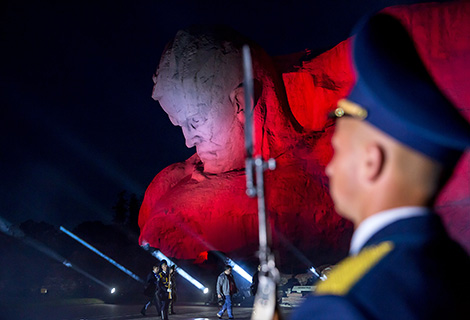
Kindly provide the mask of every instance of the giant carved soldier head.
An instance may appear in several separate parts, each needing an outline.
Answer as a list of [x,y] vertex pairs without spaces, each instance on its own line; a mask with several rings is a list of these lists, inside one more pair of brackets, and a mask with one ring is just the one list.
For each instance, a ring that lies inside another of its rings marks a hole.
[[244,164],[244,110],[242,84],[243,77],[241,65],[241,42],[227,40],[227,30],[212,30],[201,37],[199,28],[193,28],[179,31],[174,39],[166,48],[163,54],[154,80],[155,84],[152,95],[153,99],[157,100],[168,115],[173,124],[182,128],[187,148],[195,146],[198,155],[203,163],[205,172],[218,173],[242,168]]
[[[219,173],[244,168],[244,106],[242,60],[241,48],[245,44],[249,44],[252,49],[256,96],[258,104],[255,110],[255,121],[261,121],[257,131],[265,130],[266,104],[270,104],[269,109],[279,112],[284,99],[279,93],[280,83],[269,57],[260,47],[228,27],[218,26],[205,27],[195,26],[178,32],[174,39],[168,44],[163,53],[155,76],[152,97],[159,102],[173,124],[182,128],[188,149],[195,146],[197,153],[203,164],[204,172]],[[288,130],[288,121],[281,124],[277,123],[278,131]],[[272,155],[276,142],[271,142],[264,147],[266,152],[270,149]],[[276,117],[270,117],[271,124],[276,125]],[[268,139],[276,139],[273,134]],[[281,143],[285,149],[285,142]]]

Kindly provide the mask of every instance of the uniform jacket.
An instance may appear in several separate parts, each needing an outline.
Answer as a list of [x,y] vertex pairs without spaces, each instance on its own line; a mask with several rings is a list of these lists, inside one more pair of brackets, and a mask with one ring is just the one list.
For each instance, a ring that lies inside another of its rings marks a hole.
[[170,299],[175,300],[176,300],[177,296],[176,279],[175,281],[176,276],[175,274],[176,272],[172,273],[174,274],[169,275],[169,287],[171,291],[170,294]]
[[161,300],[168,300],[169,298],[169,290],[168,292],[169,286],[169,272],[165,273],[164,271],[160,271],[158,275],[159,278],[157,291],[158,295]]
[[[225,272],[222,272],[218,277],[217,281],[216,290],[218,295],[227,296],[229,296],[234,294],[239,291],[238,290],[236,286],[235,282],[233,279],[233,274],[227,275],[226,276]],[[230,282],[229,277],[231,277],[233,282],[233,284],[235,287],[235,291],[231,293],[230,292]]]
[[470,258],[463,249],[449,238],[438,216],[432,213],[427,215],[399,220],[387,226],[373,235],[357,255],[346,258],[333,269],[325,282],[319,283],[315,291],[292,316],[293,320],[314,319],[463,319],[468,319],[468,308],[470,300]]
[[159,280],[159,276],[152,271],[148,274],[146,284],[144,291],[144,293],[145,295],[150,297],[154,296],[157,289],[157,284]]

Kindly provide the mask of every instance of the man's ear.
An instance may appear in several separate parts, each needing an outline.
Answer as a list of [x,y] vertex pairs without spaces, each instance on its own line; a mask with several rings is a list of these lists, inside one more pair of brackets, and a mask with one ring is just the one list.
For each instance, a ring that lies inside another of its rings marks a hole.
[[243,86],[240,86],[231,91],[230,100],[231,102],[238,119],[244,124],[245,116],[244,110],[245,112],[244,91]]
[[365,147],[364,165],[363,168],[364,176],[368,182],[372,182],[376,181],[380,177],[383,172],[385,164],[386,159],[386,155],[383,146],[375,142],[370,144]]

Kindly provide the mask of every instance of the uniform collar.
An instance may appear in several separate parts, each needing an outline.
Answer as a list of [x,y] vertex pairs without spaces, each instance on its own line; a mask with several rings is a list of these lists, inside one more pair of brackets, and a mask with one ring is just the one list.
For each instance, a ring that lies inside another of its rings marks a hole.
[[394,208],[377,213],[369,217],[362,222],[354,232],[351,241],[350,252],[349,250],[350,255],[357,255],[366,242],[377,232],[396,221],[408,218],[426,215],[430,209],[423,207],[408,206],[404,207]]

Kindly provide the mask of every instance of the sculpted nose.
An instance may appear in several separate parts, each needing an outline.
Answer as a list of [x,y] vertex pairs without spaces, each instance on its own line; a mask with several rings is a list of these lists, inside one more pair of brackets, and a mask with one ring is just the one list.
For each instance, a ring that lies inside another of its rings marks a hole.
[[183,134],[185,138],[185,142],[187,147],[190,148],[194,146],[197,146],[202,140],[202,139],[198,134],[197,136],[197,132],[195,129],[190,123],[186,122],[182,127]]

